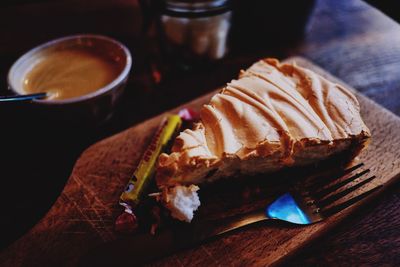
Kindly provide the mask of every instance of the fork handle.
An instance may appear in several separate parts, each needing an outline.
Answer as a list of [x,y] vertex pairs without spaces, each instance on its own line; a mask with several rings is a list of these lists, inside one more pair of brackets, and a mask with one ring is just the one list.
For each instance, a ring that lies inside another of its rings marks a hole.
[[242,214],[235,216],[228,217],[221,219],[217,220],[213,220],[197,223],[199,224],[194,227],[193,232],[194,234],[193,241],[198,242],[204,241],[210,238],[219,236],[238,229],[246,226],[268,220],[270,219],[263,210],[258,210],[250,213]]

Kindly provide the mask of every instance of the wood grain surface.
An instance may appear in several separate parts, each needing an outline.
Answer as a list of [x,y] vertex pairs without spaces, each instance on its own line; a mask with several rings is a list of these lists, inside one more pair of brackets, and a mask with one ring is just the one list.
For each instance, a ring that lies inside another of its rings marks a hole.
[[[46,266],[50,265],[65,266],[75,265],[86,252],[98,245],[112,241],[119,237],[113,231],[114,220],[121,211],[117,204],[118,197],[133,171],[153,132],[163,114],[97,143],[86,150],[76,163],[71,176],[62,193],[50,211],[34,228],[0,254],[0,266]],[[274,225],[253,227],[234,233],[192,249],[183,251],[152,264],[156,266],[195,265],[268,265],[278,263],[330,229],[353,212],[356,206],[330,218],[325,222],[302,228]],[[400,172],[400,137],[397,133],[400,128],[400,119],[393,114],[358,93],[358,98],[362,106],[363,117],[372,132],[373,140],[367,151],[362,153],[361,159],[378,177],[376,184],[389,185],[397,179]],[[183,105],[198,108],[210,98],[210,94]],[[322,70],[302,59],[295,58],[299,65],[304,65],[319,72]]]
[[[359,0],[319,0],[309,22],[303,42],[293,53],[310,59],[376,102],[400,116],[400,77],[398,73],[400,66],[400,27],[398,23],[385,15],[380,11]],[[353,216],[327,236],[303,250],[284,265],[289,267],[304,266],[400,266],[400,231],[396,230],[400,228],[400,183],[397,183],[391,190]],[[383,5],[391,6],[395,1],[378,1]],[[395,8],[391,7],[392,12],[397,12]]]
[[[134,0],[102,1],[82,0],[60,0],[54,1],[26,0],[16,2],[31,2],[31,5],[15,5],[16,1],[10,1],[9,8],[0,8],[1,39],[0,44],[0,75],[3,85],[0,89],[2,93],[7,92],[6,76],[9,67],[23,52],[42,42],[67,34],[87,32],[110,35],[125,43],[131,50],[135,59],[134,70],[123,101],[111,125],[97,130],[95,134],[85,133],[80,129],[71,134],[63,134],[70,137],[62,147],[52,145],[56,138],[43,138],[37,118],[33,113],[31,119],[26,118],[26,110],[18,106],[10,110],[0,108],[2,123],[0,138],[2,142],[1,157],[2,181],[0,199],[2,213],[0,223],[0,249],[2,250],[27,232],[46,214],[61,192],[70,174],[74,163],[83,149],[97,141],[197,97],[224,83],[236,75],[240,67],[246,67],[261,56],[286,57],[290,55],[301,55],[308,58],[394,113],[400,116],[400,59],[400,25],[361,0],[317,0],[305,31],[304,39],[300,42],[291,43],[288,49],[273,50],[269,48],[248,54],[233,54],[219,66],[205,72],[181,77],[167,77],[169,81],[161,86],[153,86],[149,77],[149,57],[140,41],[136,37],[141,15]],[[400,266],[400,183],[397,183],[371,203],[366,205],[343,223],[287,261],[284,266]],[[393,5],[397,0],[378,1],[389,8],[393,13],[397,12]],[[290,26],[293,22],[286,14],[283,22]],[[269,41],[279,47],[283,46],[268,35]],[[24,133],[28,131],[35,135],[28,139]],[[37,138],[44,141],[36,145],[31,144]],[[24,256],[24,252],[9,254]],[[54,266],[49,259],[47,265]],[[65,244],[65,251],[71,247]],[[281,15],[285,12],[272,12]],[[50,250],[42,249],[43,253]]]

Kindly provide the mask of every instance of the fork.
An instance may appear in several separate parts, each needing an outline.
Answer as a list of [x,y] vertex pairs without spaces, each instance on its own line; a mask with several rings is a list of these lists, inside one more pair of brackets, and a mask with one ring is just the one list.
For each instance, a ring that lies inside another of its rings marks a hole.
[[[323,179],[319,176],[309,177],[306,181],[296,185],[288,192],[279,197],[264,209],[258,211],[217,220],[197,221],[189,224],[182,222],[176,222],[177,224],[162,230],[154,236],[147,233],[129,236],[104,244],[85,256],[85,260],[92,264],[83,264],[82,266],[93,265],[93,261],[101,265],[105,262],[113,262],[114,266],[132,265],[132,258],[138,266],[180,250],[200,243],[248,225],[272,219],[280,220],[299,225],[306,225],[322,221],[332,215],[341,211],[365,198],[381,188],[382,186],[375,187],[356,196],[349,195],[374,180],[375,176],[364,179],[369,169],[361,171],[362,163],[340,172]],[[131,252],[130,257],[126,257],[126,248]],[[341,204],[335,204],[340,200]],[[356,170],[360,171],[353,175]],[[350,184],[353,180],[355,184]],[[129,265],[124,260],[129,261]]]
[[[342,171],[325,179],[317,179],[318,177],[314,177],[295,185],[287,192],[277,198],[264,209],[237,216],[230,217],[214,222],[203,223],[197,230],[197,240],[204,240],[210,237],[217,236],[237,229],[248,225],[272,219],[284,221],[295,224],[302,225],[307,225],[319,222],[343,210],[360,201],[380,189],[383,185],[379,185],[362,193],[347,199],[347,197],[353,192],[369,183],[377,177],[373,175],[365,179],[364,177],[370,172],[370,169],[359,170],[365,165],[361,163]],[[350,187],[345,187],[353,182]],[[360,172],[353,174],[357,170]]]

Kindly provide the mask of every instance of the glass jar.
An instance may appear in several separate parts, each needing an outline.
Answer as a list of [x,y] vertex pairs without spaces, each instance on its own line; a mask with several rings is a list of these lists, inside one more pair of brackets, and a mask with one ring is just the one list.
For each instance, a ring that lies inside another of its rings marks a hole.
[[228,0],[170,0],[166,0],[161,10],[159,27],[161,32],[161,45],[164,53],[173,61],[188,64],[196,64],[202,62],[214,61],[222,58],[228,53],[228,37],[231,24],[232,13]]

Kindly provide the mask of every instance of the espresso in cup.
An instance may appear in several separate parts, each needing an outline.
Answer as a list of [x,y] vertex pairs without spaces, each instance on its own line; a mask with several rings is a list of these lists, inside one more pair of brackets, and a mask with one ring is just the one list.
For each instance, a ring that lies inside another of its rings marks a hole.
[[129,50],[121,43],[111,38],[105,36],[89,34],[84,34],[60,38],[35,47],[20,57],[11,67],[8,74],[8,87],[12,93],[21,95],[39,92],[48,92],[50,96],[46,99],[37,99],[24,103],[26,107],[32,107],[31,111],[35,114],[35,118],[43,118],[47,121],[68,122],[69,125],[78,125],[82,127],[88,127],[97,126],[106,122],[111,118],[115,108],[122,96],[126,85],[132,64],[132,60]]
[[27,94],[32,94],[42,92],[47,92],[49,96],[47,100],[61,100],[79,97],[83,95],[89,94],[105,86],[113,81],[121,72],[123,67],[117,60],[112,60],[103,54],[97,52],[89,47],[71,47],[59,50],[50,51],[43,55],[40,61],[34,65],[30,71],[25,76],[23,82],[23,91]]

